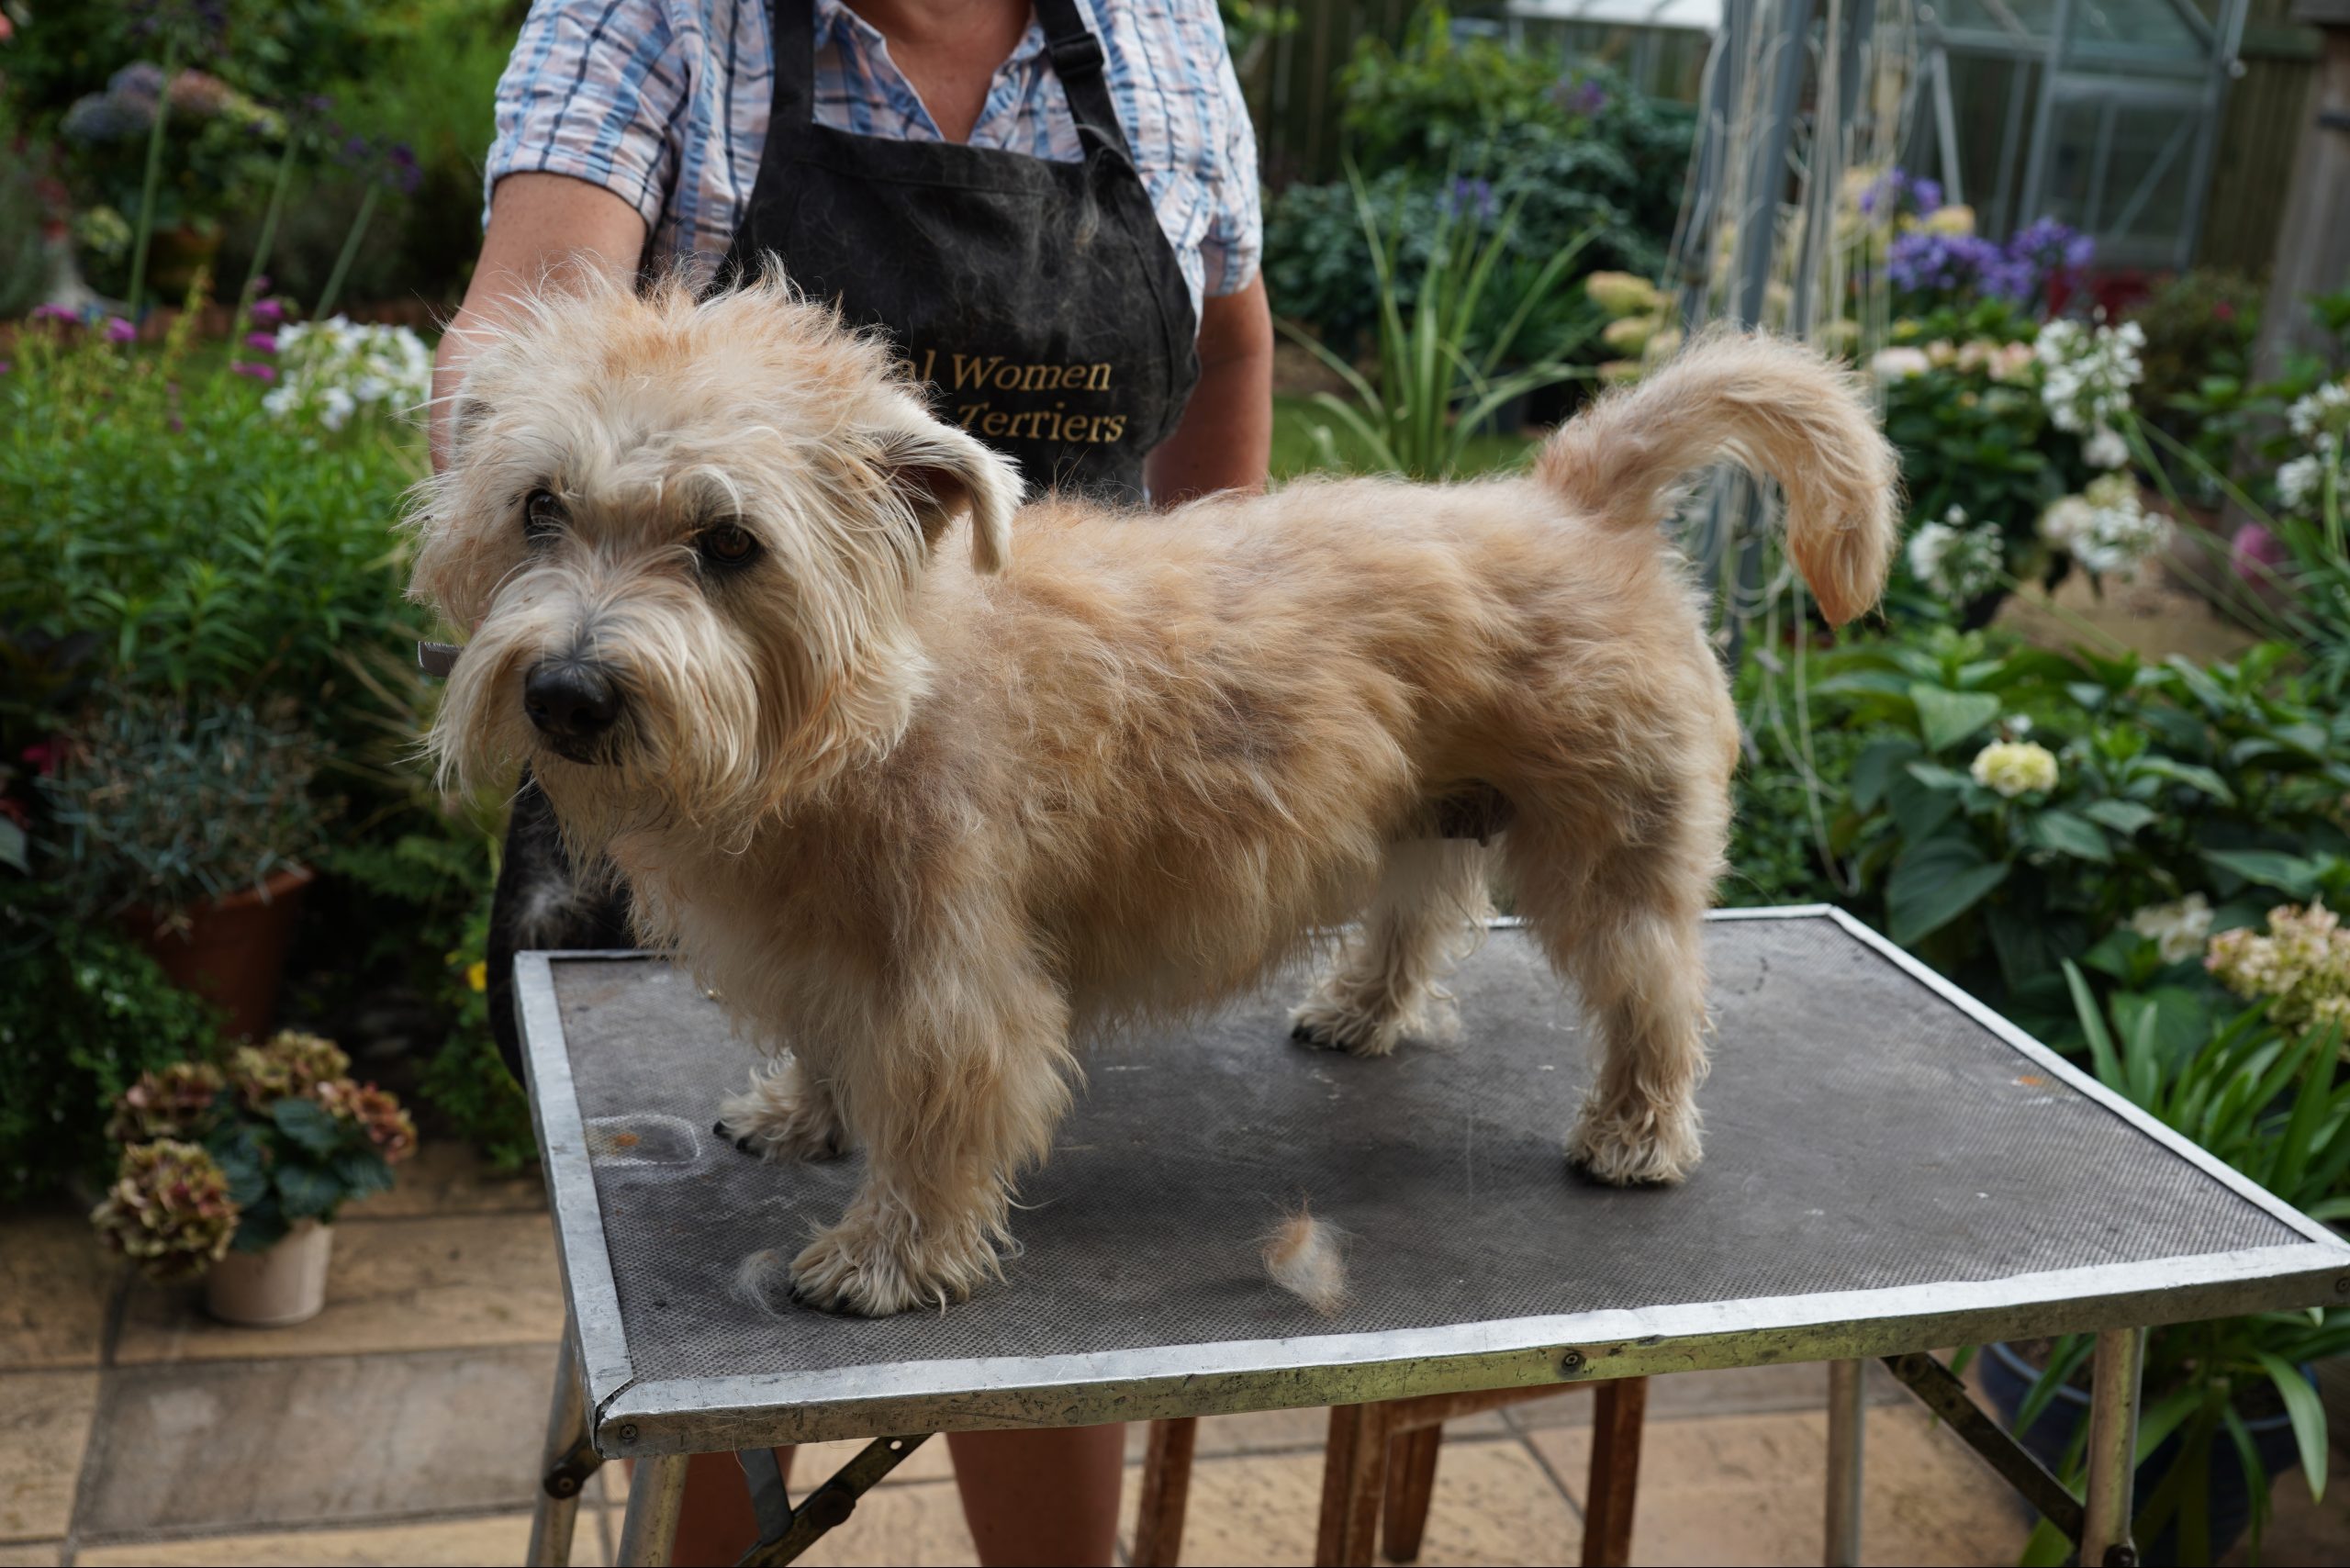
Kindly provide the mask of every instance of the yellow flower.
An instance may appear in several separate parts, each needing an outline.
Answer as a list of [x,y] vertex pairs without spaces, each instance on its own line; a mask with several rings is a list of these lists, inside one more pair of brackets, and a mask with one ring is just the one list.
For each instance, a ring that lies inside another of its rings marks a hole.
[[2036,743],[1998,742],[1984,747],[1972,763],[1971,775],[1975,781],[2009,799],[2027,792],[2053,790],[2059,779],[2057,757]]
[[477,992],[487,990],[487,968],[486,961],[477,960],[468,965],[465,973],[466,980],[470,989]]
[[1945,206],[1924,217],[1920,226],[1927,231],[1955,236],[1973,235],[1975,228],[1975,213],[1970,206]]
[[1610,321],[1602,333],[1602,340],[1607,346],[1627,354],[1638,354],[1644,349],[1659,324],[1656,317],[1644,315],[1627,317]]
[[1612,317],[1619,318],[1650,313],[1661,309],[1664,303],[1663,296],[1647,280],[1631,274],[1618,272],[1600,272],[1590,274],[1585,280],[1586,294]]

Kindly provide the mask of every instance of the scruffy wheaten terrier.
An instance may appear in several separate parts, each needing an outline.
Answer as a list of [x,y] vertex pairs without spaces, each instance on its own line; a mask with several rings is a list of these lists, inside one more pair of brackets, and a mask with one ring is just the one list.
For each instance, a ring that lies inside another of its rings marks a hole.
[[[1078,1043],[1113,1020],[1188,1014],[1254,989],[1325,932],[1359,921],[1295,1018],[1303,1038],[1369,1056],[1441,1025],[1441,975],[1494,871],[1597,1026],[1596,1080],[1564,1144],[1572,1164],[1609,1183],[1673,1182],[1696,1164],[1706,1004],[1699,926],[1723,859],[1737,734],[1729,692],[1663,523],[1684,477],[1725,455],[1774,476],[1786,492],[1789,553],[1837,623],[1875,602],[1893,536],[1896,461],[1853,383],[1807,350],[1759,337],[1715,335],[1559,431],[1528,475],[1439,487],[1345,478],[1136,514],[1053,497],[1026,505],[1013,465],[933,414],[886,342],[773,286],[700,297],[677,286],[551,290],[473,360],[453,411],[453,461],[419,493],[415,593],[471,632],[431,739],[444,769],[471,782],[530,763],[579,863],[610,859],[632,892],[640,937],[680,956],[781,1065],[724,1110],[726,1130],[769,1155],[815,1159],[861,1146],[868,1166],[854,1202],[790,1263],[792,1290],[811,1305],[877,1316],[962,1297],[997,1269],[1016,1177],[1045,1156],[1080,1075]],[[1490,846],[1441,834],[1444,802],[1481,794],[1506,814]]]

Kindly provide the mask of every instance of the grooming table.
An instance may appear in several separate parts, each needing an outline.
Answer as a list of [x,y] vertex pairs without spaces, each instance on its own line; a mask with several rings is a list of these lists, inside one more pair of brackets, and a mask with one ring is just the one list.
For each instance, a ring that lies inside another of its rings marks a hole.
[[[787,1518],[780,1485],[746,1463],[771,1542],[755,1561],[787,1561],[925,1435],[948,1430],[1195,1416],[1780,1362],[1830,1361],[1830,1561],[1858,1561],[1861,1357],[1879,1356],[2084,1545],[2083,1562],[2125,1561],[2140,1361],[2146,1326],[2331,1302],[2350,1292],[2350,1247],[2119,1099],[1840,911],[1806,908],[1720,913],[1707,930],[1718,1029],[1703,1104],[1707,1160],[1684,1187],[1624,1192],[1571,1182],[1561,1151],[1589,1072],[1577,1008],[1518,929],[1501,922],[1453,980],[1463,1024],[1459,1043],[1370,1060],[1299,1048],[1287,1038],[1292,986],[1162,1037],[1105,1039],[1088,1053],[1088,1083],[1047,1166],[1024,1181],[1005,1279],[951,1309],[870,1321],[747,1304],[732,1284],[748,1253],[796,1248],[845,1204],[859,1162],[778,1166],[749,1159],[711,1131],[719,1098],[742,1088],[755,1057],[684,972],[642,955],[524,954],[518,991],[572,1323],[552,1413],[533,1562],[565,1562],[576,1492],[602,1458],[638,1457],[621,1561],[665,1562],[688,1452],[882,1436]],[[1930,1349],[2098,1331],[2087,1500],[2066,1495],[1971,1406]],[[1255,1238],[1300,1201],[1349,1233],[1350,1304],[1328,1320],[1270,1285]]]

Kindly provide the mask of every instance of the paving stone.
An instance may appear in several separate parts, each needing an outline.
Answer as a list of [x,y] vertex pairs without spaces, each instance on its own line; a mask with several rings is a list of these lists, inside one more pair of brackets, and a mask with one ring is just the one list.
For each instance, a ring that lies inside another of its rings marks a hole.
[[[133,1565],[185,1565],[188,1568],[242,1565],[253,1568],[341,1568],[377,1564],[411,1564],[426,1568],[521,1562],[528,1544],[531,1517],[526,1511],[460,1519],[174,1539],[147,1539],[132,1543],[81,1548],[76,1556],[77,1568],[129,1568]],[[575,1537],[571,1560],[576,1568],[601,1568],[610,1562],[599,1533],[585,1517]]]
[[825,1536],[799,1561],[826,1568],[872,1564],[904,1564],[921,1567],[977,1564],[978,1557],[963,1512],[957,1489],[950,1480],[880,1486],[861,1499],[850,1522]]
[[121,1263],[102,1249],[83,1213],[49,1211],[12,1214],[0,1218],[0,1371],[97,1365],[102,1356],[109,1297],[121,1275]]
[[[1310,1450],[1320,1452],[1327,1442],[1329,1414],[1326,1407],[1306,1407],[1202,1418],[1196,1439],[1195,1455],[1202,1458],[1226,1454]],[[1508,1430],[1499,1412],[1486,1412],[1448,1424],[1447,1431],[1455,1437],[1504,1436]],[[1140,1462],[1147,1451],[1148,1422],[1129,1422],[1125,1450],[1130,1462]]]
[[[1575,1561],[1582,1534],[1578,1516],[1520,1440],[1448,1441],[1443,1450],[1419,1563],[1433,1565],[1461,1563],[1552,1563]],[[1188,1562],[1231,1564],[1293,1564],[1314,1561],[1324,1468],[1318,1452],[1203,1458],[1194,1470],[1181,1555]],[[1138,1477],[1130,1477],[1122,1526],[1122,1543],[1130,1550],[1138,1503]]]
[[[2333,1450],[2329,1468],[2329,1496],[2322,1502],[2312,1499],[2299,1468],[2272,1484],[2273,1516],[2263,1539],[2261,1561],[2269,1564],[2350,1562],[2350,1507],[2344,1506],[2340,1490],[2344,1473],[2350,1473],[2350,1454],[2338,1442]],[[2232,1568],[2243,1568],[2251,1562],[2249,1539],[2241,1542],[2221,1561]]]
[[396,1187],[345,1211],[349,1219],[377,1219],[432,1215],[544,1212],[547,1204],[542,1176],[535,1166],[509,1175],[499,1175],[471,1148],[454,1139],[433,1139],[423,1144],[413,1158],[397,1167]]
[[166,1288],[141,1280],[131,1291],[116,1351],[116,1364],[330,1354],[554,1342],[563,1331],[564,1305],[551,1221],[543,1214],[446,1216],[416,1220],[347,1220],[336,1226],[325,1310],[307,1323],[266,1330],[217,1323],[204,1313],[198,1287]]
[[[1647,1410],[1651,1420],[1825,1408],[1827,1394],[1827,1363],[1796,1364],[1663,1374],[1651,1378]],[[1593,1418],[1594,1400],[1588,1394],[1570,1392],[1508,1408],[1508,1424],[1522,1431],[1570,1426],[1589,1427]],[[1872,1404],[1898,1404],[1910,1397],[1881,1365],[1871,1361],[1867,1366],[1866,1391]]]
[[[1801,1412],[1651,1422],[1645,1432],[1632,1544],[1634,1563],[1812,1564],[1824,1556],[1825,1414]],[[1867,1421],[1863,1557],[1871,1563],[2011,1563],[2029,1532],[2006,1487],[1976,1457],[1918,1406],[1873,1409]],[[1581,1506],[1591,1443],[1588,1428],[1550,1428],[1528,1439]]]
[[5,1458],[0,1460],[0,1541],[22,1541],[63,1537],[71,1525],[75,1490],[98,1398],[100,1373],[94,1369],[0,1374],[0,1429],[6,1432]]
[[63,1542],[60,1540],[0,1545],[0,1568],[55,1568],[62,1560]]
[[79,1526],[94,1539],[138,1532],[306,1527],[511,1507],[532,1499],[555,1350],[546,1345],[370,1356],[315,1357],[270,1361],[181,1364],[108,1374]]

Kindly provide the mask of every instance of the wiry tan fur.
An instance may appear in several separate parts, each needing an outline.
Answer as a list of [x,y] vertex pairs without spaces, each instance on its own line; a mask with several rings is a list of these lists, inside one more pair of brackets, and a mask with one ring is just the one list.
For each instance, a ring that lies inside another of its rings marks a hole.
[[[1436,487],[1371,478],[1298,484],[1265,498],[1214,497],[1156,517],[1051,498],[1020,509],[1011,465],[926,413],[884,348],[775,286],[699,300],[672,286],[554,293],[474,361],[459,401],[455,461],[420,494],[416,592],[474,633],[431,738],[444,768],[474,781],[529,759],[577,854],[610,857],[631,883],[642,936],[677,953],[789,1066],[728,1107],[729,1130],[793,1156],[861,1146],[867,1173],[847,1213],[793,1260],[793,1288],[813,1304],[875,1315],[960,1297],[995,1271],[1015,1177],[1045,1157],[1080,1069],[1071,1043],[1113,1020],[1190,1012],[1256,987],[1325,929],[1371,913],[1298,1015],[1315,1038],[1372,1055],[1438,1022],[1439,976],[1495,865],[1552,962],[1579,986],[1601,1036],[1597,1081],[1567,1141],[1572,1159],[1606,1182],[1674,1181],[1697,1162],[1704,989],[1698,927],[1724,853],[1736,724],[1692,591],[1658,528],[1673,485],[1726,452],[1775,476],[1788,492],[1791,550],[1833,617],[1873,603],[1890,545],[1894,460],[1851,382],[1808,352],[1758,337],[1714,337],[1561,431],[1531,476]],[[576,763],[538,743],[519,698],[532,663],[576,654],[614,672],[627,702],[606,761]],[[1511,825],[1492,849],[1427,842],[1430,801],[1481,780],[1507,799]],[[750,529],[766,554],[738,577],[707,573],[688,542],[719,519]],[[569,509],[561,536],[527,545],[522,498],[544,486]]]

